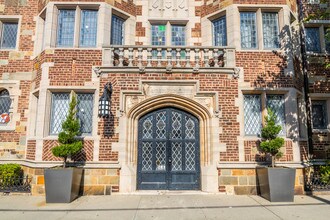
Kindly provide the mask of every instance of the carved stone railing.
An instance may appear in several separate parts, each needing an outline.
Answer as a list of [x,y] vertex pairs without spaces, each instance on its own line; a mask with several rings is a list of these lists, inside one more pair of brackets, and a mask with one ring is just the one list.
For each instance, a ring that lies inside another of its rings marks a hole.
[[235,49],[227,47],[195,47],[175,46],[171,47],[161,46],[135,46],[124,45],[120,46],[103,46],[102,62],[102,66],[96,70],[105,69],[108,71],[115,70],[118,72],[135,72],[137,71],[141,73],[157,71],[164,72],[209,72],[220,71],[218,70],[233,72],[236,65],[235,58]]

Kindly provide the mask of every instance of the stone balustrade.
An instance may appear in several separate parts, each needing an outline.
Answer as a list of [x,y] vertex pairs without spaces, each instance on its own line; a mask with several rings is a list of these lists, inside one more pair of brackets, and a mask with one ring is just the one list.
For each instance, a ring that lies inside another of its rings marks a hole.
[[142,73],[150,71],[163,71],[170,72],[174,71],[178,72],[208,72],[219,71],[219,68],[226,70],[235,68],[235,49],[227,47],[206,47],[196,46],[192,47],[178,46],[173,46],[169,47],[165,46],[134,46],[126,45],[114,46],[103,46],[102,63],[102,69],[114,70],[119,71],[133,72],[138,71]]

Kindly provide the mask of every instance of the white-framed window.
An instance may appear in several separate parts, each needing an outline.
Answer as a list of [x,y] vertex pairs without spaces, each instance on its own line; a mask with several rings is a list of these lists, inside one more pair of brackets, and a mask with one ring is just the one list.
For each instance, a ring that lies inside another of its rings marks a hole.
[[[50,135],[56,135],[62,131],[62,124],[66,117],[69,109],[70,97],[70,92],[53,92],[51,95],[51,104],[50,127]],[[76,116],[80,123],[80,131],[81,135],[90,135],[92,134],[94,97],[94,93],[84,93],[76,92],[77,102],[77,111]]]
[[59,8],[57,16],[56,37],[56,47],[75,47],[76,45],[79,47],[96,47],[97,40],[97,36],[98,10],[96,9],[85,8],[77,6],[76,8]]
[[262,127],[263,119],[266,115],[267,109],[270,108],[275,114],[277,119],[276,123],[282,127],[280,135],[286,135],[285,108],[284,95],[272,94],[244,94],[244,132],[246,136],[260,136]]
[[[279,32],[279,13],[272,11],[264,11],[260,10],[254,11],[240,11],[240,25],[241,47],[243,49],[264,49],[268,50],[277,49],[280,47]],[[262,37],[263,44],[260,44],[258,40],[259,36],[263,36]]]
[[327,129],[328,125],[327,108],[327,104],[326,100],[313,100],[311,104],[312,104],[312,123],[313,129]]
[[0,20],[0,31],[1,29],[0,37],[1,35],[0,44],[0,49],[14,49],[17,47],[18,29],[18,19],[12,19],[8,20]]

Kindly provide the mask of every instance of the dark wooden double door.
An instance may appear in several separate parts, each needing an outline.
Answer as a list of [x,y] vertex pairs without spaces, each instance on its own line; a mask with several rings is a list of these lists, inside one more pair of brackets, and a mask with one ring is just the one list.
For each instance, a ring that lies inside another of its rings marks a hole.
[[137,185],[137,189],[142,190],[196,190],[200,189],[200,169],[199,122],[196,117],[188,113],[175,108],[165,108],[151,112],[139,119],[138,128],[138,162]]

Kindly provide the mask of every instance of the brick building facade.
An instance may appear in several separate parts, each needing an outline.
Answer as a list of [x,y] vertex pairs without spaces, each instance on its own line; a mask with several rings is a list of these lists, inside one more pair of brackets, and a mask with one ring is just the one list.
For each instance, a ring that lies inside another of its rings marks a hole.
[[[276,112],[285,140],[283,156],[277,164],[297,168],[296,193],[303,193],[303,169],[308,149],[304,97],[304,79],[302,74],[298,24],[298,14],[295,0],[254,1],[236,0],[205,1],[117,0],[61,1],[43,0],[0,0],[1,47],[0,52],[0,105],[3,121],[0,125],[0,163],[16,162],[23,165],[26,173],[33,176],[33,194],[44,194],[43,169],[61,164],[60,159],[53,156],[51,150],[57,143],[57,136],[66,113],[71,91],[76,92],[79,103],[77,107],[83,142],[83,150],[71,159],[84,165],[84,194],[102,195],[117,192],[129,193],[141,189],[194,189],[209,192],[225,192],[229,194],[256,194],[256,180],[255,167],[268,159],[259,149],[260,131],[268,106]],[[329,47],[323,35],[329,21],[308,23],[310,88],[315,118],[313,133],[314,151],[318,159],[329,159],[329,138],[330,100],[328,83],[329,73],[319,62],[328,62]],[[104,84],[111,82],[112,88],[110,118],[98,118],[99,99],[103,93]],[[325,5],[305,3],[307,11]],[[192,182],[177,187],[178,182]],[[315,45],[315,36],[319,36],[319,44]],[[11,120],[5,122],[5,116],[9,116]]]

